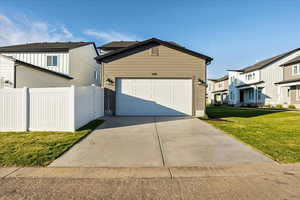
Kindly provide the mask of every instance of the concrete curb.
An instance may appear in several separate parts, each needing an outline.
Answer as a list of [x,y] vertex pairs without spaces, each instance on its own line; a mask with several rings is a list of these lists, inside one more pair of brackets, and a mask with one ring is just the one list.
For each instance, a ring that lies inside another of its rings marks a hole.
[[260,163],[261,164],[244,164],[225,166],[206,166],[184,167],[151,167],[131,168],[123,167],[107,168],[109,167],[101,168],[97,167],[93,168],[82,168],[56,167],[34,168],[0,168],[0,178],[70,178],[79,179],[83,178],[88,179],[113,179],[144,178],[166,178],[171,179],[175,178],[212,177],[244,177],[249,176],[274,175],[293,175],[297,174],[300,175],[300,164],[284,164],[284,165]]

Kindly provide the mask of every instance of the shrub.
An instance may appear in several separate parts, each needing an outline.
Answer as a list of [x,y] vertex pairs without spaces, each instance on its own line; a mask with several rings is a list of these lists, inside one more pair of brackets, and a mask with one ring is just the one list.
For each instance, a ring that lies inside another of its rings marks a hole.
[[279,104],[277,104],[276,107],[278,109],[283,109],[283,105]]
[[266,108],[272,108],[272,105],[268,104],[268,105],[263,106]]
[[296,106],[294,105],[289,105],[288,108],[291,109],[296,109]]

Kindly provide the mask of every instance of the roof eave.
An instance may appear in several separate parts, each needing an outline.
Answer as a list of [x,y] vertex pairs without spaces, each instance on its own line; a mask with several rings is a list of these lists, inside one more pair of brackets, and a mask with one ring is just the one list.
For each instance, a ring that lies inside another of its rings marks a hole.
[[280,67],[284,67],[289,66],[295,64],[299,64],[300,63],[300,59],[299,61],[295,61],[293,62],[287,63],[280,65]]
[[55,75],[68,79],[74,79],[74,78],[65,74],[64,74],[50,70],[44,68],[38,67],[40,66],[33,65],[29,63],[24,62],[16,59],[13,59],[15,62],[16,63],[20,65],[24,65],[40,71],[41,71]]
[[51,52],[67,52],[70,50],[67,48],[60,49],[62,48],[58,49],[40,49],[24,50],[0,50],[0,53],[19,53],[30,52],[28,53],[33,52],[31,53],[40,52],[46,52],[44,53]]
[[197,57],[201,57],[201,58],[206,60],[206,64],[208,64],[214,59],[210,57],[193,51],[182,47],[177,45],[172,44],[168,42],[160,40],[156,38],[152,38],[147,40],[128,46],[129,47],[125,47],[118,50],[113,51],[106,54],[95,57],[95,58],[99,64],[100,63],[104,60],[111,56],[113,56],[131,49],[145,45],[152,42],[160,44],[168,47],[174,49],[179,50]]

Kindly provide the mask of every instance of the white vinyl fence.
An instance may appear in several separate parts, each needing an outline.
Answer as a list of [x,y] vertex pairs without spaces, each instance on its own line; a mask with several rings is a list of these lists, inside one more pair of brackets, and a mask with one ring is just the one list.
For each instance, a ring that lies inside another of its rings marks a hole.
[[104,93],[102,88],[94,86],[80,87],[70,86],[72,87],[48,88],[31,88],[9,89],[0,89],[0,131],[74,131],[93,120],[104,115]]

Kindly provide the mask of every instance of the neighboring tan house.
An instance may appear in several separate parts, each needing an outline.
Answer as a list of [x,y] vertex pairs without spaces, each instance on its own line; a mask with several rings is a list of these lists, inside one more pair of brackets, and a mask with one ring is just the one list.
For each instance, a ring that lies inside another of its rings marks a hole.
[[[105,89],[105,110],[106,114],[122,115],[152,116],[159,115],[171,116],[178,115],[202,115],[205,113],[206,67],[212,60],[210,57],[190,50],[172,42],[168,42],[154,38],[140,42],[127,43],[128,46],[124,45],[127,42],[114,42],[100,47],[100,52],[106,52],[96,58],[102,69],[102,84]],[[125,46],[117,47],[121,44]],[[113,50],[108,47],[113,46]]]
[[283,80],[284,80],[283,71],[285,68],[279,67],[288,61],[297,57],[300,55],[300,48],[272,57],[240,70],[229,70],[229,104],[237,106],[260,105],[279,105],[288,106],[290,102],[289,98],[288,87],[279,87],[275,84]]
[[283,80],[275,84],[279,86],[279,87],[288,88],[289,94],[289,105],[293,105],[297,107],[298,108],[300,108],[300,55],[282,64],[281,66],[283,69]]
[[18,45],[0,47],[0,88],[7,88],[11,87],[13,88],[28,87],[32,88],[51,87],[65,87],[73,85],[76,86],[85,86],[93,84],[99,85],[100,81],[100,71],[99,66],[94,58],[99,55],[95,45],[93,42],[57,42],[53,43],[33,43]]
[[209,98],[208,99],[209,103],[212,104],[227,104],[228,102],[228,75],[226,75],[218,79],[209,79],[208,82],[208,89],[207,93]]

